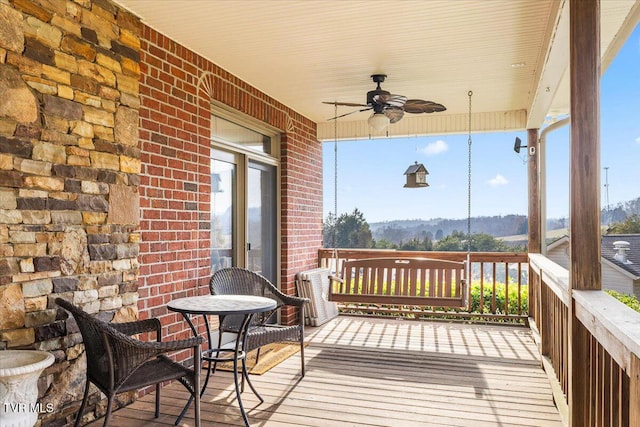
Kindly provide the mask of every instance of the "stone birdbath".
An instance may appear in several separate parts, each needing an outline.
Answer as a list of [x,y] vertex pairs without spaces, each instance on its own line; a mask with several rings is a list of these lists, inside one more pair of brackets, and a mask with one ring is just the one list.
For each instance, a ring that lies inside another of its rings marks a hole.
[[38,392],[37,382],[42,371],[53,363],[55,359],[53,355],[45,351],[31,350],[1,350],[0,355],[0,427],[32,427],[37,421],[39,412],[43,409],[37,404]]

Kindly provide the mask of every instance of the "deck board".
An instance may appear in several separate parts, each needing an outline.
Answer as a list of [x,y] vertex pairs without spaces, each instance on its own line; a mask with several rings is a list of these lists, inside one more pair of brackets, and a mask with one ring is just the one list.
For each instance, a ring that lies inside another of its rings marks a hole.
[[[452,323],[432,321],[409,321],[341,316],[322,326],[307,329],[309,345],[305,350],[307,369],[305,378],[299,379],[300,358],[296,354],[261,376],[252,376],[252,381],[265,400],[261,405],[249,389],[242,395],[252,426],[318,426],[408,427],[441,426],[562,426],[546,375],[543,371],[529,330],[523,327]],[[162,390],[161,418],[153,419],[155,394],[151,393],[113,414],[112,425],[122,427],[149,427],[172,426],[189,394],[178,384],[172,384]],[[243,426],[235,396],[231,372],[219,372],[214,375],[203,398],[202,411],[203,426]],[[191,409],[181,424],[186,427],[194,426]],[[102,425],[98,420],[91,427]]]

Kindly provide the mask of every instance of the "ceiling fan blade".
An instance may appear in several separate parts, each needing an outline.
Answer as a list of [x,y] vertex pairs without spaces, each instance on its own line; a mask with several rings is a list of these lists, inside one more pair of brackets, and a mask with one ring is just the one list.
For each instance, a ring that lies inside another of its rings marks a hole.
[[335,101],[331,102],[327,102],[323,101],[322,103],[333,105],[341,106],[360,107],[366,107],[369,105],[365,104],[357,103],[341,102],[337,102]]
[[402,107],[408,99],[405,96],[392,94],[378,94],[373,97],[373,102],[377,104],[382,105],[394,107]]
[[418,114],[419,113],[429,113],[445,111],[447,109],[443,105],[430,101],[423,100],[417,99],[408,99],[404,105],[404,111],[408,113]]
[[368,107],[363,109],[352,111],[351,112],[336,116],[328,119],[329,120],[335,120],[339,118],[347,116],[353,114],[366,111],[372,109],[372,107]]
[[404,113],[403,109],[396,107],[388,107],[390,108],[385,108],[383,112],[389,119],[391,124],[395,123],[399,121],[403,118],[404,114]]

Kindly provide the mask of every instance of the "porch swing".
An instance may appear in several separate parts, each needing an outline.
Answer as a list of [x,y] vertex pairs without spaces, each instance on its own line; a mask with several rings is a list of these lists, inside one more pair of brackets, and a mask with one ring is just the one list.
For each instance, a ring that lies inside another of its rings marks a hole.
[[[402,257],[386,257],[347,259],[340,262],[336,245],[336,229],[333,230],[334,264],[337,277],[331,276],[332,283],[330,287],[329,300],[343,304],[367,304],[397,306],[424,306],[463,309],[468,308],[471,265],[470,257],[471,249],[471,156],[472,152],[471,123],[471,105],[472,91],[469,91],[468,154],[467,221],[466,261],[454,261],[442,259]],[[337,130],[334,143],[335,167],[335,185],[334,206],[337,217]]]

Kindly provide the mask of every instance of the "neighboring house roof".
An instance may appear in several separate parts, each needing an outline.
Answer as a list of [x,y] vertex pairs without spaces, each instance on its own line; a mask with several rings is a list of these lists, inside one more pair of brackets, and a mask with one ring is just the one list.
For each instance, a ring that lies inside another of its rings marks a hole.
[[[601,256],[603,260],[609,263],[612,267],[616,267],[628,275],[634,280],[640,279],[640,234],[622,234],[618,235],[603,235],[601,239]],[[632,262],[628,264],[623,263],[615,258],[616,250],[613,243],[617,241],[624,241],[630,244],[627,254],[627,259]],[[569,237],[565,235],[548,244],[547,251],[569,244]]]
[[[625,270],[635,276],[635,279],[640,278],[640,234],[623,234],[621,235],[606,235],[602,236],[601,249],[602,257],[613,264]],[[616,250],[613,243],[617,241],[624,241],[630,244],[629,249],[626,254],[628,260],[632,263],[623,263],[615,258]]]
[[555,248],[569,243],[569,237],[565,235],[564,235],[551,242],[547,245],[547,251],[555,249]]

